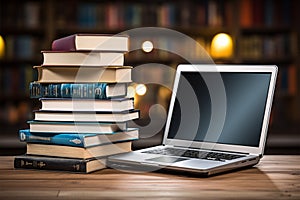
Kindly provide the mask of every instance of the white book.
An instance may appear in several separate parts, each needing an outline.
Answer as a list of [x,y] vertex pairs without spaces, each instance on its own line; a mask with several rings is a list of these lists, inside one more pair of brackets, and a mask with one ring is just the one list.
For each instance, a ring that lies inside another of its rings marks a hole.
[[64,122],[44,121],[40,121],[32,120],[34,121],[29,121],[30,132],[35,133],[33,132],[40,133],[38,132],[49,133],[85,133],[110,134],[114,132],[127,129],[127,123],[125,122],[113,123],[108,123],[100,122],[102,123],[94,122]]
[[133,98],[119,98],[102,100],[96,99],[79,99],[53,98],[41,98],[40,100],[42,104],[41,110],[65,111],[78,111],[111,112],[120,112],[129,110],[134,109],[134,102]]

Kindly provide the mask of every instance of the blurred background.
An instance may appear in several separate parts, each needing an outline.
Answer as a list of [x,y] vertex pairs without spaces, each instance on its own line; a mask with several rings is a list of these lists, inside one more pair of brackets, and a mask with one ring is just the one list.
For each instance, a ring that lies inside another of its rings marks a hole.
[[[300,76],[300,15],[298,10],[300,6],[299,0],[188,0],[184,1],[158,0],[147,1],[131,0],[127,1],[117,0],[112,1],[104,0],[12,0],[0,2],[0,130],[0,155],[14,155],[26,153],[26,146],[18,140],[18,129],[28,128],[26,121],[32,119],[32,111],[39,108],[39,101],[30,99],[28,86],[31,81],[37,80],[37,72],[31,68],[42,63],[42,57],[41,50],[50,50],[52,41],[58,38],[77,33],[88,33],[117,34],[132,28],[145,27],[163,27],[173,29],[189,36],[199,43],[206,50],[216,63],[241,64],[276,64],[279,68],[279,74],[272,112],[266,149],[265,154],[300,154],[300,100],[299,96]],[[172,85],[174,77],[174,71],[179,63],[187,63],[186,59],[173,53],[150,47],[162,46],[177,49],[194,62],[203,63],[202,52],[199,48],[188,43],[171,43],[163,39],[158,39],[153,35],[144,40],[130,36],[130,46],[141,46],[137,50],[127,53],[125,59],[125,64],[135,67],[147,64],[140,70],[134,70],[133,79],[137,84],[131,85],[130,90],[135,97],[135,107],[141,110],[141,118],[133,123],[139,126],[148,126],[159,127],[151,132],[149,128],[141,129],[141,139],[134,143],[133,149],[160,144],[171,92],[167,87]],[[161,106],[151,107],[157,103]],[[153,84],[142,84],[153,81]]]

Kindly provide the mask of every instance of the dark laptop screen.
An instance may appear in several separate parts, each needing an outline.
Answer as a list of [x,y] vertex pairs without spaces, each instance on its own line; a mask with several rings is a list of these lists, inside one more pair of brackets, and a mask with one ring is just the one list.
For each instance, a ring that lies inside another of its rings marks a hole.
[[182,72],[179,83],[171,120],[168,135],[168,139],[176,139],[200,141],[215,142],[225,144],[229,144],[258,147],[260,138],[265,108],[271,76],[271,72],[256,73],[258,72],[203,72],[199,73],[195,72]]

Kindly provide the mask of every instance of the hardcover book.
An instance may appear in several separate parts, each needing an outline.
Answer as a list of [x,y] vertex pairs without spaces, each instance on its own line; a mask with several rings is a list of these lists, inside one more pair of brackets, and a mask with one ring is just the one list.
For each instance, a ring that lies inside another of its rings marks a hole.
[[62,111],[82,111],[107,112],[120,112],[129,110],[134,109],[134,99],[132,98],[121,98],[105,99],[101,100],[97,99],[81,99],[59,98],[41,98],[40,100],[42,104],[41,110]]
[[114,132],[127,129],[127,123],[125,122],[112,123],[98,122],[67,122],[45,121],[40,121],[32,120],[34,121],[29,121],[30,132],[35,132],[56,133],[87,133],[110,134]]
[[95,121],[102,122],[124,122],[132,120],[139,118],[139,110],[131,110],[119,112],[106,112],[84,111],[55,111],[39,110],[34,112],[35,117],[34,119],[38,121],[59,121],[66,122],[70,121],[87,122]]
[[108,51],[112,51],[127,52],[129,48],[128,45],[128,36],[124,35],[111,35],[91,34],[75,34],[55,40],[52,43],[52,50],[57,51]]
[[106,99],[114,97],[125,97],[127,93],[127,83],[111,83],[113,84],[105,83],[87,83],[83,84],[77,83],[64,83],[44,84],[36,82],[31,82],[29,87],[30,91],[30,98],[46,98],[44,97],[52,98],[83,98],[102,99]]
[[44,156],[61,157],[70,158],[87,159],[91,158],[102,157],[116,154],[123,153],[131,151],[131,146],[132,142],[130,141],[128,142],[112,143],[110,144],[94,146],[86,148],[68,146],[56,145],[43,144],[27,143],[27,154],[30,155],[40,155]]
[[33,67],[38,70],[38,78],[37,82],[42,83],[94,83],[99,82],[114,83],[119,82],[125,83],[132,82],[131,77],[131,73],[132,67],[126,66],[121,66],[99,67],[93,67],[84,66],[86,67],[77,66],[38,66]]
[[94,158],[88,159],[63,158],[56,157],[38,156],[25,155],[22,155],[20,156],[16,156],[14,160],[14,168],[30,169],[47,170],[55,170],[64,171],[75,172],[88,173],[105,168],[106,168],[106,159],[104,158],[98,159]]
[[103,52],[81,51],[73,51],[75,52],[67,51],[42,51],[43,57],[43,65],[62,66],[75,66],[73,65],[82,66],[122,66],[124,63],[124,54],[119,52]]
[[137,140],[139,136],[139,130],[135,128],[129,128],[126,130],[117,132],[113,132],[110,134],[86,134],[70,133],[66,134],[60,133],[36,133],[32,132],[28,129],[24,129],[19,131],[19,137],[21,142],[34,143],[45,144],[62,145],[66,146],[83,147],[85,148],[88,147],[111,143],[128,141]]

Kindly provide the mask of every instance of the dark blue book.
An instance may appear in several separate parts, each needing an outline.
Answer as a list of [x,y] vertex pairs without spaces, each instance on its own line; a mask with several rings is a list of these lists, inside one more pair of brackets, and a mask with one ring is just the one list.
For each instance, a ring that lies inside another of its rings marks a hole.
[[72,146],[77,147],[81,147],[85,148],[87,147],[100,145],[118,142],[137,140],[139,136],[139,130],[135,128],[129,128],[124,131],[115,132],[111,134],[83,134],[71,133],[67,134],[49,133],[33,133],[28,129],[19,130],[19,135],[20,141],[30,143],[50,144],[57,145]]
[[16,156],[14,160],[14,168],[30,169],[47,170],[53,170],[64,171],[75,172],[88,173],[105,168],[106,168],[106,160],[105,158],[99,159],[95,158],[87,159],[65,158],[54,157],[40,156],[24,155],[20,155],[22,156]]
[[103,99],[108,99],[114,97],[125,97],[127,94],[127,84],[125,83],[112,84],[104,83],[67,83],[43,84],[36,82],[31,82],[29,86],[30,92],[30,97],[33,98],[80,98]]

